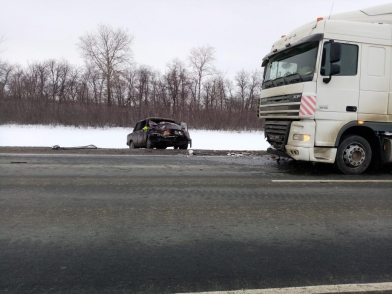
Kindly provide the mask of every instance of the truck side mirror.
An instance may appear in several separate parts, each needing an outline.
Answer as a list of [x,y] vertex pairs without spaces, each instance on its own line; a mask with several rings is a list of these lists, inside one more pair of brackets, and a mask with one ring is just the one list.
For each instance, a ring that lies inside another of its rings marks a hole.
[[331,63],[330,66],[330,76],[327,78],[323,78],[323,82],[327,84],[331,81],[333,75],[336,75],[340,73],[341,69],[339,64],[337,64]]
[[341,69],[339,64],[331,64],[330,71],[330,76],[336,75],[340,73]]
[[336,43],[331,40],[330,45],[330,52],[329,56],[330,66],[329,77],[327,78],[323,78],[323,82],[327,84],[331,81],[333,75],[338,75],[341,71],[340,64],[335,64],[341,60],[341,45],[340,43]]
[[341,45],[340,43],[332,42],[330,44],[330,63],[336,63],[340,61],[341,57]]

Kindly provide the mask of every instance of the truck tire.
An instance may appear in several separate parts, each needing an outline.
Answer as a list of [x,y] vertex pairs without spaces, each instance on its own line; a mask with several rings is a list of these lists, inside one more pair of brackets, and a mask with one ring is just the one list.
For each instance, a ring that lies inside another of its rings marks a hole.
[[129,145],[129,149],[131,149],[131,150],[136,148],[133,142],[134,141],[130,141]]
[[181,145],[179,145],[179,149],[188,149],[188,143]]
[[367,140],[360,136],[354,135],[349,135],[343,139],[339,145],[335,161],[335,166],[343,173],[349,175],[357,175],[363,173],[369,166],[371,162],[372,158],[372,150],[370,145]]

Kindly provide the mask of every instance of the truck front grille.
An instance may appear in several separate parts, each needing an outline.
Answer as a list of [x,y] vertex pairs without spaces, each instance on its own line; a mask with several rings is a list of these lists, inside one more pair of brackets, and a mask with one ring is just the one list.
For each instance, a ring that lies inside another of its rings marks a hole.
[[270,97],[266,97],[262,98],[261,97],[258,112],[258,117],[263,118],[278,118],[278,119],[287,117],[294,118],[299,116],[300,105],[301,101],[301,94],[290,94],[286,95]]
[[290,129],[290,126],[292,121],[282,120],[268,120],[268,118],[265,122],[265,136],[267,140],[271,145],[273,147],[277,150],[284,151],[284,148],[287,142],[288,137]]

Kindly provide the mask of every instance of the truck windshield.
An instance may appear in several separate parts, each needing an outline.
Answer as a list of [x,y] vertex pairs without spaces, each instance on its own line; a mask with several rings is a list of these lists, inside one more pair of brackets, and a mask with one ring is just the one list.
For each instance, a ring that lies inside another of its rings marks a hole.
[[[265,74],[263,88],[268,88],[305,81],[310,81],[312,80],[315,69],[319,41],[315,42],[305,43],[283,51],[271,56],[265,68]],[[279,82],[274,83],[274,81],[279,79]]]

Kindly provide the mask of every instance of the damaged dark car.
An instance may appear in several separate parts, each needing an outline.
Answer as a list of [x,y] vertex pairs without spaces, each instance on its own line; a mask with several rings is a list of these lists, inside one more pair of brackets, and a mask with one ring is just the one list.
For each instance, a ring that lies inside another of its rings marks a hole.
[[171,119],[152,117],[138,122],[134,128],[133,132],[127,135],[127,144],[130,149],[141,148],[145,148],[150,149],[154,148],[161,149],[165,149],[168,147],[174,147],[174,149],[187,149],[189,144],[191,147],[191,140],[186,123],[178,123]]

